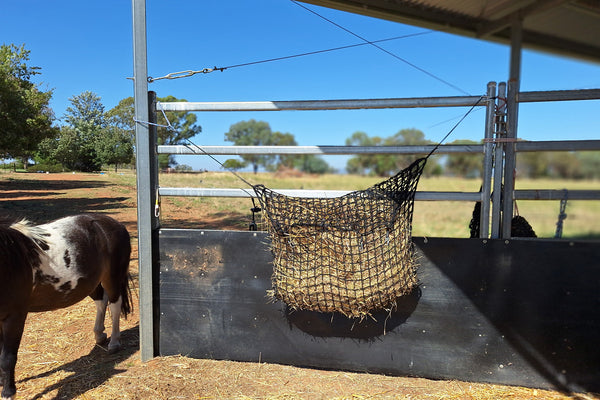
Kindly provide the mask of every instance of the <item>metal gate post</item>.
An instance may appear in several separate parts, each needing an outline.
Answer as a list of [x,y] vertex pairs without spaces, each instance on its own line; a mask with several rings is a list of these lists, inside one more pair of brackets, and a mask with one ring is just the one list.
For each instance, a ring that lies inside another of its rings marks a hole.
[[511,238],[511,224],[513,213],[514,185],[516,162],[516,157],[515,144],[517,136],[518,116],[518,96],[520,88],[521,49],[522,43],[522,21],[517,16],[513,21],[511,27],[511,48],[510,71],[510,78],[508,82],[507,103],[507,141],[505,145],[504,181],[503,200],[502,231],[502,238]]
[[494,144],[494,164],[492,202],[492,219],[491,238],[496,239],[501,237],[501,226],[502,206],[501,201],[502,197],[503,157],[503,144],[500,139],[505,138],[506,130],[506,82],[501,82],[498,86],[495,117],[495,137],[496,141]]
[[488,238],[490,221],[489,217],[490,213],[490,198],[493,163],[493,144],[492,142],[494,133],[495,111],[496,82],[489,82],[487,86],[487,99],[485,125],[484,157],[483,162],[483,175],[481,195],[480,237],[481,238]]
[[152,224],[154,205],[152,201],[153,195],[152,158],[155,151],[151,144],[149,126],[146,122],[149,120],[147,67],[146,26],[146,7],[145,0],[132,0],[133,28],[134,82],[135,87],[134,94],[135,103],[136,159],[138,236],[139,286],[140,338],[140,349],[142,361],[147,361],[155,356],[154,326],[153,271],[155,266],[154,253],[155,255]]

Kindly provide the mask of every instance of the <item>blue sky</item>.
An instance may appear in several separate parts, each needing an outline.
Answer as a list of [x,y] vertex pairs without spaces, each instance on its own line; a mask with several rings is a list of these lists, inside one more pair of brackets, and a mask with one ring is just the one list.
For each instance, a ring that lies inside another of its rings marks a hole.
[[[177,80],[161,80],[149,85],[160,97],[171,95],[191,101],[239,101],[371,98],[474,95],[484,94],[488,81],[506,81],[508,74],[509,50],[507,46],[307,5],[311,9],[351,31],[369,40],[420,34],[380,44],[387,50],[451,84],[447,85],[369,45],[287,60],[236,68]],[[361,43],[359,39],[287,0],[237,0],[167,1],[147,0],[148,70],[150,76],[159,77],[171,72],[228,66]],[[0,20],[0,42],[24,44],[30,52],[30,65],[41,67],[41,74],[36,78],[42,88],[55,90],[51,105],[58,119],[63,116],[70,97],[89,90],[99,95],[108,110],[133,93],[133,82],[127,78],[133,76],[131,2],[126,0],[82,1],[2,1]],[[198,121],[204,132],[193,139],[195,143],[207,145],[227,144],[222,139],[231,124],[252,118],[267,121],[273,130],[292,133],[300,145],[340,145],[357,130],[373,136],[388,137],[405,128],[418,128],[432,141],[440,140],[467,110],[462,108],[435,109],[290,112],[198,113]],[[600,129],[596,121],[600,101],[520,105],[519,137],[530,140],[599,139]],[[521,91],[600,88],[600,65],[526,50],[523,54]],[[483,134],[484,112],[480,110],[469,116],[448,140],[465,139],[480,140]],[[179,163],[218,169],[213,163],[183,156]]]

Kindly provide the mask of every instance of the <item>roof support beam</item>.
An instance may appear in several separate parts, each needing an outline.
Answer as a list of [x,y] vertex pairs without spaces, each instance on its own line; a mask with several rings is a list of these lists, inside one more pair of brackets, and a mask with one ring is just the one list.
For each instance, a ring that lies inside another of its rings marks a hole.
[[517,136],[518,116],[518,103],[517,98],[520,88],[521,55],[522,51],[522,20],[516,16],[512,20],[511,31],[510,74],[508,83],[507,100],[507,139],[513,139],[512,143],[509,142],[504,145],[504,164],[503,183],[502,210],[502,238],[511,238],[511,223],[513,214],[514,185],[516,162],[516,155],[515,144]]
[[484,38],[492,35],[512,25],[512,21],[516,18],[524,19],[531,16],[558,7],[569,0],[538,0],[538,1],[523,7],[512,13],[504,17],[494,21],[480,25],[477,30],[477,37]]

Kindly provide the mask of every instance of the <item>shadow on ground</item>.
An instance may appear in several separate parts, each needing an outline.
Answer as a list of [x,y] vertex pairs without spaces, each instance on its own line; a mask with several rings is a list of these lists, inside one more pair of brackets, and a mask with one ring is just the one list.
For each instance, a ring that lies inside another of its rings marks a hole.
[[[10,179],[0,181],[0,214],[5,214],[15,218],[26,218],[34,223],[43,223],[70,215],[89,212],[105,212],[130,207],[128,203],[129,197],[123,197],[103,196],[90,190],[97,189],[109,189],[114,185],[110,183],[87,180],[76,181],[60,180],[47,180]],[[68,192],[77,189],[90,189],[89,195],[81,198],[69,198],[60,196],[66,196]]]
[[100,386],[113,376],[126,371],[114,368],[116,365],[132,356],[139,349],[139,327],[137,326],[121,332],[121,342],[124,348],[116,354],[108,354],[107,350],[101,346],[95,345],[90,353],[75,360],[43,373],[22,379],[18,382],[23,383],[38,379],[46,378],[58,372],[62,371],[72,373],[47,387],[41,392],[32,397],[32,400],[41,399],[48,393],[58,390],[55,399],[65,400],[69,400],[77,398],[88,391]]
[[32,195],[29,191],[61,191],[77,189],[85,189],[98,188],[110,186],[114,186],[113,184],[105,182],[93,180],[47,180],[25,179],[20,179],[8,178],[8,179],[0,181],[0,192],[7,191],[13,191],[17,190],[21,191],[23,196]]

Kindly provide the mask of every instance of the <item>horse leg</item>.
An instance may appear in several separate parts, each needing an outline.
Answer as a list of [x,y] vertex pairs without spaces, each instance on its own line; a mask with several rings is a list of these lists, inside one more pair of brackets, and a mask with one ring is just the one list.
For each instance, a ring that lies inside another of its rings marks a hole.
[[96,318],[94,328],[94,332],[97,344],[101,344],[105,342],[107,338],[104,325],[107,306],[109,308],[111,316],[112,326],[111,336],[108,346],[108,350],[109,354],[113,354],[117,352],[121,349],[120,338],[120,317],[123,303],[122,296],[116,295],[116,301],[112,302],[108,293],[114,291],[110,289],[106,290],[101,283],[90,296],[94,300],[96,307]]
[[2,337],[0,341],[2,345],[0,355],[0,370],[3,374],[2,380],[3,388],[0,395],[2,400],[14,400],[16,392],[15,377],[15,367],[17,360],[17,355],[24,328],[27,312],[19,312],[8,316],[2,323],[0,330]]
[[94,326],[94,330],[95,340],[97,344],[101,344],[105,343],[107,339],[107,335],[105,332],[105,327],[104,323],[108,301],[108,296],[105,294],[102,299],[98,300],[94,300],[96,307],[96,318]]
[[117,352],[121,349],[120,338],[120,318],[122,302],[122,298],[120,295],[116,302],[111,302],[109,305],[111,315],[112,325],[112,329],[111,334],[110,341],[108,345],[108,350],[109,354],[113,354]]
[[107,338],[105,331],[105,327],[104,323],[108,301],[108,296],[105,292],[102,286],[99,284],[92,294],[89,295],[94,301],[96,308],[96,317],[93,332],[94,330],[95,340],[97,344],[102,344],[106,342]]

